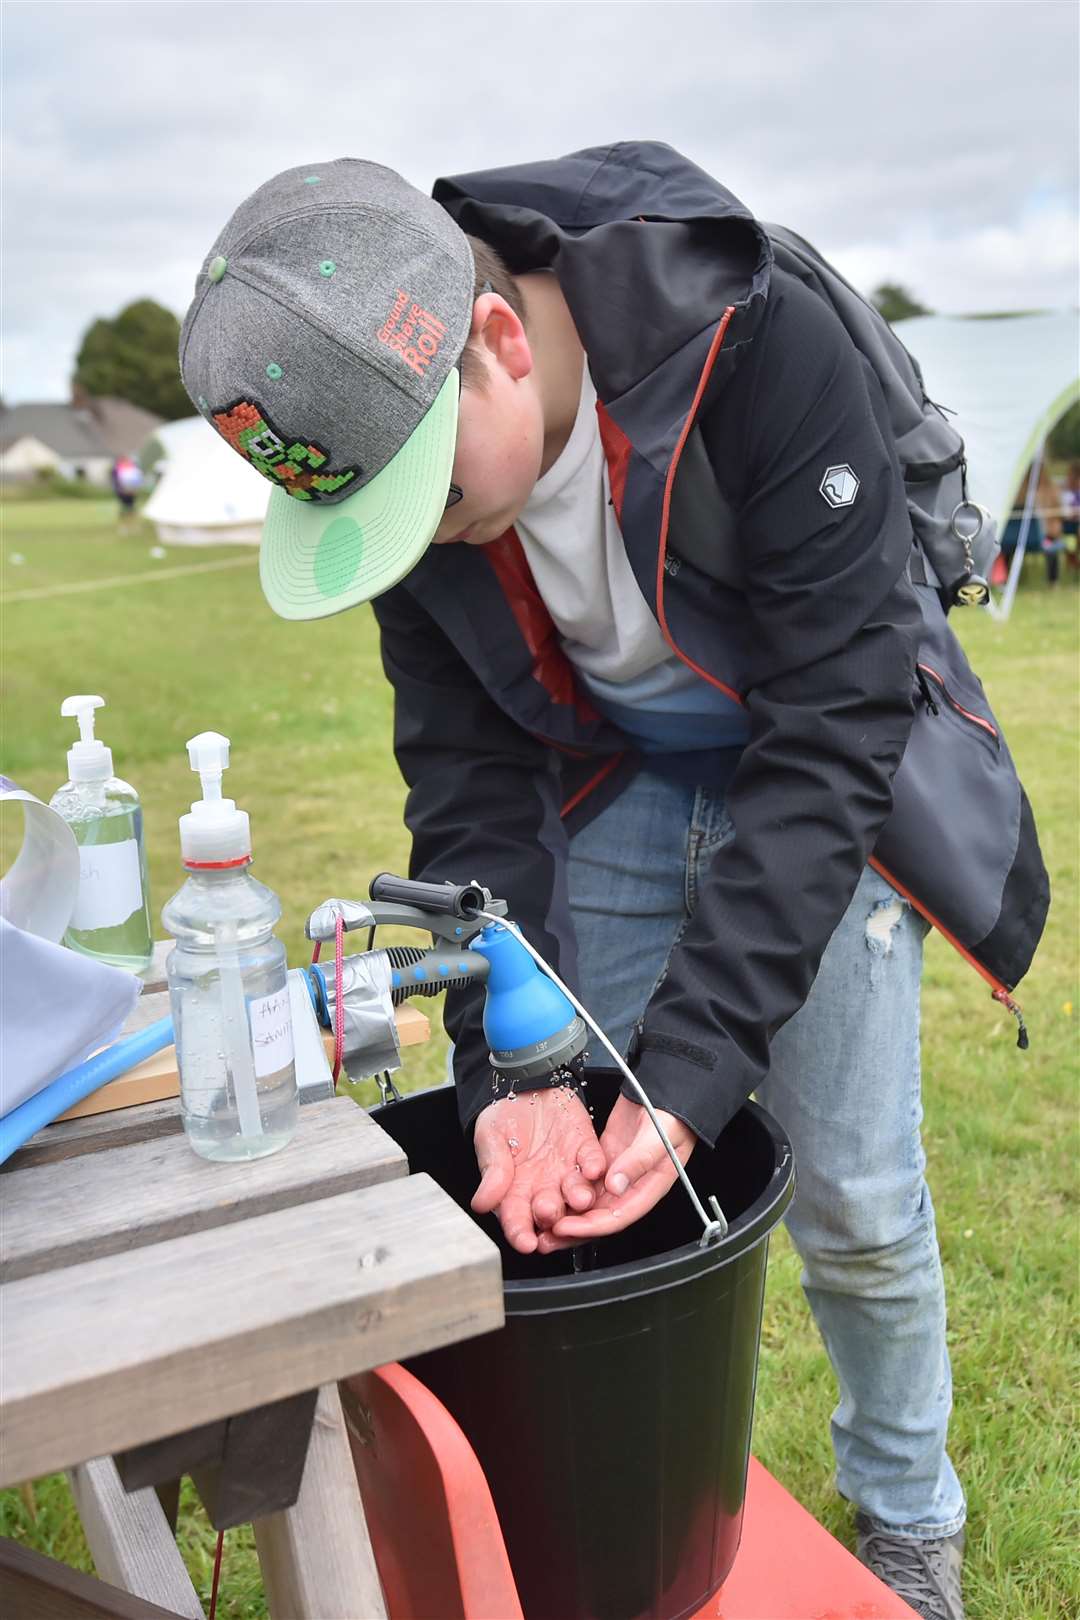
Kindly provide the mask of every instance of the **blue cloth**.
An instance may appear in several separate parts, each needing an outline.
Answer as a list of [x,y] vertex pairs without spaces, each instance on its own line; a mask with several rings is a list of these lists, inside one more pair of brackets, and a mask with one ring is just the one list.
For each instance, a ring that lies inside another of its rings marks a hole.
[[[0,916],[0,957],[3,967],[3,1015],[0,1019],[0,1116],[5,1116],[116,1036],[137,1002],[143,984],[134,974],[43,938]],[[78,1100],[74,1095],[58,1112]]]
[[[782,1123],[794,1146],[799,1185],[786,1224],[805,1265],[803,1285],[838,1379],[841,1398],[831,1420],[839,1487],[877,1526],[922,1539],[952,1535],[965,1521],[964,1495],[945,1448],[951,1396],[943,1281],[920,1135],[919,992],[925,924],[883,879],[868,868],[826,951],[807,1002],[772,1039],[770,1072],[757,1098]],[[573,838],[568,881],[578,941],[581,1000],[623,1051],[693,908],[708,864],[735,835],[720,794],[682,786],[643,770],[623,795]]]

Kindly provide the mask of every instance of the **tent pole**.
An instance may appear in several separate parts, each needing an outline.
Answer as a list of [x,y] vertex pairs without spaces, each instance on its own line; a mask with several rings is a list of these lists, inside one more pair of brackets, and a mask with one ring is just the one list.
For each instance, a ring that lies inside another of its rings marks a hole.
[[987,605],[993,616],[1001,622],[1006,622],[1011,614],[1026,553],[1027,538],[1034,510],[1041,473],[1045,444],[1045,433],[1039,443],[1030,467],[1025,502],[1018,535],[1007,580],[999,604],[991,603]]

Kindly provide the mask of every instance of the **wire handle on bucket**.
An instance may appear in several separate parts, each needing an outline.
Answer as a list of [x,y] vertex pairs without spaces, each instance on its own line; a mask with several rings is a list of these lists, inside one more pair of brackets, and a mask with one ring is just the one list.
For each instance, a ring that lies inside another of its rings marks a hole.
[[713,1218],[707,1213],[652,1104],[636,1077],[592,1016],[510,919],[479,909],[476,915],[509,931],[526,950],[541,969],[558,987],[597,1036],[617,1066],[629,1081],[651,1120],[695,1210],[703,1224],[702,1246],[723,1237],[727,1233],[728,1223],[714,1194],[709,1197]]

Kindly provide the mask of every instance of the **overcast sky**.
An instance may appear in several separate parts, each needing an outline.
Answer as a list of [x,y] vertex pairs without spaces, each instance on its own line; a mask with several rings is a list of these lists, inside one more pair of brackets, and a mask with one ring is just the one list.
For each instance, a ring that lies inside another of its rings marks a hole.
[[1078,9],[1072,0],[856,0],[681,4],[443,3],[323,4],[316,0],[108,4],[5,0],[2,124],[3,396],[9,402],[66,398],[79,338],[90,320],[147,295],[183,314],[202,257],[236,203],[278,169],[349,154],[388,163],[426,189],[437,175],[544,157],[624,138],[660,138],[680,148],[732,189],[759,217],[797,228],[864,290],[898,279],[933,309],[949,312],[1075,306],[1078,296]]

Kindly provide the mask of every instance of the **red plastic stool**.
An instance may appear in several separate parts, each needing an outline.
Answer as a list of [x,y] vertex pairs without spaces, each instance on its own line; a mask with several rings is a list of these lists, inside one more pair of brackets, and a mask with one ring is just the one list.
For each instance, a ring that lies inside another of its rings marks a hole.
[[692,1620],[920,1620],[916,1612],[884,1585],[795,1500],[755,1458],[750,1459],[740,1547],[731,1572],[721,1590],[699,1610]]
[[[454,1418],[428,1389],[400,1365],[392,1364],[342,1382],[340,1392],[375,1557],[391,1620],[524,1620],[490,1489],[474,1451]],[[919,1620],[917,1615],[838,1543],[756,1460],[751,1458],[740,1550],[726,1584],[695,1615],[693,1620]]]
[[369,1531],[390,1620],[524,1620],[491,1492],[477,1457],[456,1420],[419,1380],[397,1363],[342,1381],[340,1394]]

